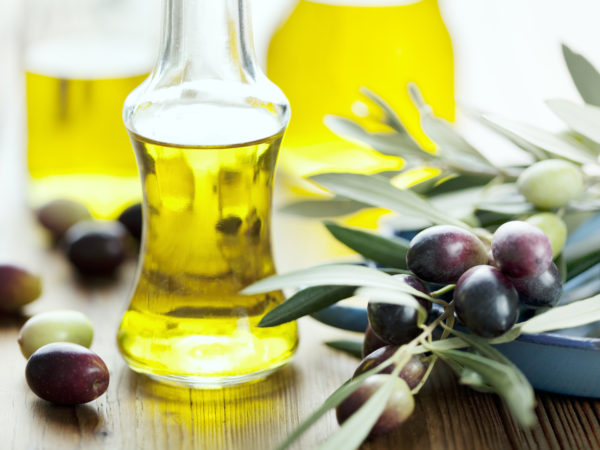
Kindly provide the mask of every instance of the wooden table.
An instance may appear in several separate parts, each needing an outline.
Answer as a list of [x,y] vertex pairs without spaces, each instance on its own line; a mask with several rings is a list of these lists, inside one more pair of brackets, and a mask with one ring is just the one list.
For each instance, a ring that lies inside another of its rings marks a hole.
[[[0,448],[11,449],[243,449],[271,449],[353,373],[358,361],[321,345],[323,340],[347,337],[347,333],[327,327],[307,318],[300,321],[301,345],[293,363],[263,382],[224,390],[188,390],[159,385],[131,372],[120,357],[115,344],[116,328],[128,302],[127,298],[134,271],[133,261],[123,269],[117,280],[90,285],[79,282],[59,252],[50,248],[25,206],[17,140],[7,144],[8,148],[0,148],[0,261],[19,262],[43,275],[44,291],[42,298],[25,309],[25,315],[58,308],[72,308],[82,311],[92,319],[96,333],[92,348],[104,359],[110,369],[111,381],[107,394],[87,405],[72,407],[55,406],[37,398],[27,387],[24,376],[25,361],[16,342],[18,331],[27,316],[0,317],[0,357],[4,367],[0,372]],[[363,446],[367,449],[403,448],[414,449],[600,448],[600,402],[543,393],[537,394],[539,425],[528,431],[520,430],[497,397],[478,393],[458,385],[450,372],[439,364],[433,377],[418,397],[415,413],[400,430]],[[275,229],[278,260],[287,268],[306,265],[323,246],[323,232],[296,219],[276,216]],[[298,443],[297,448],[312,449],[338,428],[333,414],[329,413]],[[310,233],[312,244],[303,250],[285,247],[291,234]]]

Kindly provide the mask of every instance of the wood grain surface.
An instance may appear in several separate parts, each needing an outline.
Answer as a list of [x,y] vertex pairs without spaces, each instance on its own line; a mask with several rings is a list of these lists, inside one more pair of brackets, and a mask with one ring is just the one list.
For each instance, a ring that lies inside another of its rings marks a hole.
[[[263,382],[221,390],[190,390],[160,385],[130,371],[119,355],[114,340],[120,317],[126,308],[135,265],[132,260],[114,280],[85,282],[75,276],[59,251],[52,249],[26,207],[19,153],[12,142],[0,155],[0,262],[18,262],[40,273],[43,277],[44,291],[42,298],[26,308],[23,315],[0,317],[0,360],[3,364],[0,374],[0,449],[273,449],[299,422],[314,410],[351,375],[358,361],[321,345],[324,340],[344,338],[351,334],[327,327],[307,318],[300,320],[301,344],[294,362]],[[573,449],[600,448],[599,401],[538,393],[538,425],[530,430],[520,430],[499,399],[459,386],[451,373],[439,364],[430,381],[418,396],[415,413],[400,430],[364,445],[364,449]],[[82,311],[92,319],[96,334],[92,347],[110,367],[111,381],[107,394],[89,404],[75,407],[55,406],[37,398],[27,387],[24,376],[25,360],[21,355],[16,341],[18,330],[28,315],[57,308],[72,308]],[[312,224],[277,216],[275,223],[277,258],[286,269],[303,266],[330,254],[339,254],[340,249],[324,239],[324,234]],[[331,411],[299,441],[295,448],[314,449],[338,428]],[[302,248],[297,247],[298,235],[305,235]]]

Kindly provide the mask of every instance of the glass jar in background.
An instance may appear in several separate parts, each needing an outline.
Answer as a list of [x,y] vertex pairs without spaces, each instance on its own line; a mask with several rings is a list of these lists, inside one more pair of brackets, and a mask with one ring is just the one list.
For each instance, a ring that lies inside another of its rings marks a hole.
[[122,105],[129,92],[144,80],[153,64],[159,25],[159,3],[155,0],[28,0],[25,10],[22,62],[25,74],[27,117],[27,164],[30,177],[30,199],[33,206],[58,198],[68,198],[85,203],[96,217],[113,218],[124,208],[141,199],[137,167],[127,134],[122,122]]
[[[413,136],[425,146],[432,146],[420,129],[418,113],[408,97],[407,86],[408,82],[415,82],[436,114],[448,120],[453,120],[455,111],[453,50],[451,40],[440,13],[437,0],[300,0],[288,19],[274,35],[270,44],[267,61],[267,75],[285,91],[291,103],[292,116],[281,159],[281,167],[297,175],[306,175],[314,172],[349,170],[356,172],[373,172],[379,170],[398,168],[402,164],[398,158],[381,156],[370,150],[337,137],[323,123],[324,116],[331,114],[361,119],[353,114],[352,105],[360,98],[359,89],[364,86],[381,96],[396,110]],[[363,119],[363,125],[368,127],[369,123]]]

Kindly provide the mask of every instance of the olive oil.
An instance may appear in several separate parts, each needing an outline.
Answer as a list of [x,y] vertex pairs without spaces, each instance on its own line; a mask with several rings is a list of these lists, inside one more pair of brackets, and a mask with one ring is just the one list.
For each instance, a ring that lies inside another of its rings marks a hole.
[[[130,132],[142,178],[144,195],[144,236],[137,284],[128,310],[124,315],[118,335],[118,343],[122,354],[132,369],[164,380],[192,385],[231,384],[264,375],[282,365],[292,356],[297,344],[297,330],[294,322],[271,328],[258,328],[258,323],[263,315],[285,299],[281,292],[250,296],[242,296],[239,291],[249,284],[274,273],[270,244],[271,184],[283,132],[247,143],[203,146],[177,145],[157,142]],[[171,123],[169,130],[176,133],[177,124]]]
[[134,157],[121,116],[122,104],[129,93],[146,78],[148,56],[143,47],[128,48],[121,43],[109,41],[75,42],[63,40],[46,42],[30,49],[26,56],[26,72],[25,76],[27,107],[28,145],[27,159],[30,178],[30,197],[34,206],[56,198],[69,198],[86,204],[96,217],[113,218],[127,205],[140,200],[139,179]]
[[[322,122],[328,113],[357,119],[367,129],[380,131],[372,120],[361,118],[370,108],[372,113],[378,111],[359,91],[363,86],[372,90],[387,101],[400,116],[410,133],[425,146],[432,149],[432,144],[421,131],[418,114],[408,95],[407,84],[412,81],[417,84],[437,115],[453,121],[455,112],[453,52],[450,38],[439,11],[437,0],[300,0],[290,17],[274,35],[270,44],[267,62],[267,75],[283,90],[290,101],[293,112],[282,154],[282,166],[290,172],[301,175],[324,171],[339,171],[370,172],[399,168],[402,163],[396,158],[378,155],[364,146],[349,142],[333,134]],[[360,99],[364,104],[355,103]]]

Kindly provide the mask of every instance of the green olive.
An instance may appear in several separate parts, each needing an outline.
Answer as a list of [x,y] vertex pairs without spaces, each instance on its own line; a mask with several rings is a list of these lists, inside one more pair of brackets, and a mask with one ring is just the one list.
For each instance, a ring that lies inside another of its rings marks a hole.
[[38,314],[30,318],[22,327],[19,334],[18,341],[23,354],[27,359],[39,348],[47,344],[57,342],[69,342],[81,345],[89,348],[93,338],[93,326],[91,322],[83,313],[72,310],[56,310]]
[[561,207],[582,194],[584,186],[582,172],[577,166],[564,160],[551,159],[538,162],[529,167],[522,172],[517,181],[518,188],[522,195],[531,203],[539,209],[552,209]]
[[541,229],[547,236],[551,244],[553,254],[553,258],[555,258],[559,255],[563,248],[567,238],[567,226],[561,218],[555,214],[547,212],[549,213],[539,213],[532,216],[527,219],[527,222]]

